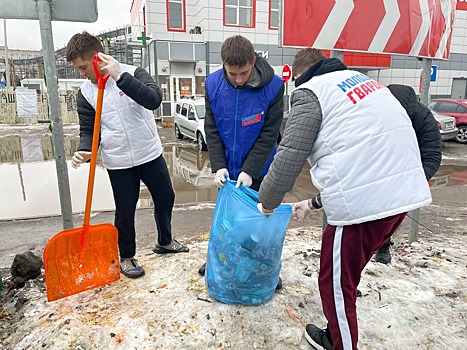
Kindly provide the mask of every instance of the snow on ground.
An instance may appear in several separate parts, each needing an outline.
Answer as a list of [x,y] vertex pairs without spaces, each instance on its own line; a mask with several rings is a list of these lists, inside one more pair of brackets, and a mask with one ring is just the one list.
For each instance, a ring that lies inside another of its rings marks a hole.
[[195,204],[191,205],[187,205],[179,206],[174,207],[174,211],[178,211],[197,210],[202,210],[208,208],[215,208],[215,203],[209,202],[203,202]]
[[[321,234],[319,228],[288,230],[283,252],[282,276],[284,287],[270,302],[262,306],[225,305],[208,297],[203,278],[197,275],[198,268],[204,262],[207,250],[207,237],[201,237],[190,244],[190,253],[161,256],[150,254],[138,257],[147,272],[143,278],[132,280],[123,277],[114,284],[48,303],[43,288],[35,287],[27,292],[29,302],[24,307],[25,316],[16,326],[16,331],[5,342],[2,349],[246,349],[310,349],[303,336],[304,326],[309,322],[325,325],[317,285]],[[357,300],[361,349],[444,349],[459,350],[467,348],[467,274],[465,254],[466,234],[457,234],[440,241],[421,234],[419,242],[408,245],[405,238],[399,238],[392,249],[393,263],[388,266],[370,262],[363,275],[359,288],[364,295]]]

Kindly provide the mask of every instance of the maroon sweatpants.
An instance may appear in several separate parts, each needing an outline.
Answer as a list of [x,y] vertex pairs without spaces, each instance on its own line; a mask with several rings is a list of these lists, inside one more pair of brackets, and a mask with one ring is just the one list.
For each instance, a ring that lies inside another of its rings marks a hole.
[[328,322],[328,326],[332,337],[334,350],[357,350],[358,330],[356,310],[357,287],[360,281],[362,271],[376,250],[380,248],[392,235],[402,222],[407,213],[403,213],[391,217],[365,223],[346,226],[327,226],[323,235],[320,262],[320,271],[318,281],[324,314]]

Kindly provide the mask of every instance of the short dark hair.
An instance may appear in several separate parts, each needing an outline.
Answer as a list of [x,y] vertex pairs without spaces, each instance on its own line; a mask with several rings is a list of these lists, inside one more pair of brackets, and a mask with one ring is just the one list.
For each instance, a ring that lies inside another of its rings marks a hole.
[[82,33],[78,33],[74,35],[70,40],[67,45],[66,52],[66,58],[68,62],[70,62],[79,57],[83,59],[89,59],[93,57],[96,53],[105,51],[100,41],[94,36],[85,31]]
[[301,74],[314,64],[319,61],[327,58],[319,49],[313,48],[305,48],[297,52],[295,56],[292,69],[293,71],[293,76]]
[[224,65],[242,67],[249,63],[253,63],[255,56],[255,51],[253,45],[247,38],[237,35],[227,38],[222,45],[221,50],[221,58]]

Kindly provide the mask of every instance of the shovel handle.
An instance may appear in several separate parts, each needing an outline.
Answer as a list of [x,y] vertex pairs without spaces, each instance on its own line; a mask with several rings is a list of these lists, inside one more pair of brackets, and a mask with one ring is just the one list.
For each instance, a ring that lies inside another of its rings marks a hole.
[[93,61],[94,70],[97,78],[98,78],[98,89],[105,89],[105,87],[106,83],[110,76],[111,75],[107,72],[103,77],[102,74],[100,72],[97,62],[102,61],[99,57],[98,54],[95,54]]
[[110,76],[107,72],[103,77],[101,74],[97,62],[101,60],[96,53],[93,59],[94,70],[98,79],[98,92],[95,112],[95,116],[93,134],[91,154],[89,175],[85,210],[83,227],[86,234],[89,229],[92,200],[96,167],[97,163],[97,156],[99,145],[100,129],[104,91],[106,83]]

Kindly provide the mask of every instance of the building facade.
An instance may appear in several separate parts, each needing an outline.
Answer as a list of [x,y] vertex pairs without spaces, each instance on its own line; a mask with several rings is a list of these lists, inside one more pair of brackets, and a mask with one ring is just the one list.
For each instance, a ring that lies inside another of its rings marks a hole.
[[[204,95],[204,83],[206,75],[222,67],[220,49],[223,41],[230,36],[240,34],[252,41],[256,51],[268,60],[277,74],[281,75],[284,64],[291,65],[297,49],[279,47],[279,32],[280,0],[134,0],[131,9],[131,25],[139,29],[133,31],[133,41],[140,41],[144,44],[142,64],[158,82],[163,92],[162,115],[172,115],[175,102],[183,95]],[[450,60],[433,60],[433,65],[436,72],[435,80],[431,82],[430,97],[467,97],[467,37],[466,33],[467,15],[467,1],[458,0],[451,45]],[[418,58],[395,55],[377,55],[345,52],[344,61],[349,67],[363,72],[384,84],[397,83],[411,85],[418,93],[420,86],[421,62]],[[291,91],[292,85],[286,90]]]
[[[19,85],[20,80],[26,78],[43,78],[43,71],[42,50],[32,50],[8,49],[9,79],[10,84],[15,86]],[[4,46],[0,46],[0,75],[1,73],[0,81],[6,82],[6,67],[5,63],[6,51]]]

